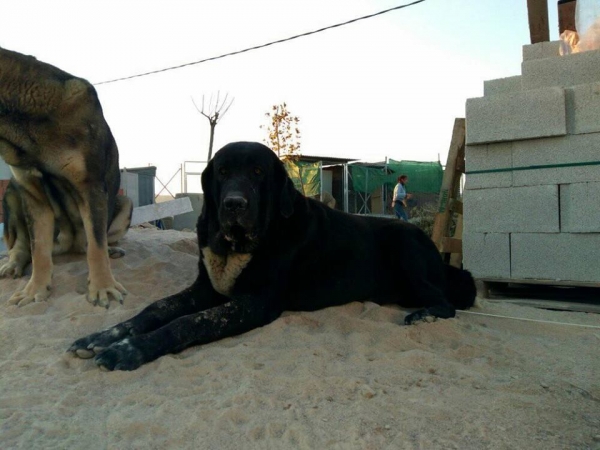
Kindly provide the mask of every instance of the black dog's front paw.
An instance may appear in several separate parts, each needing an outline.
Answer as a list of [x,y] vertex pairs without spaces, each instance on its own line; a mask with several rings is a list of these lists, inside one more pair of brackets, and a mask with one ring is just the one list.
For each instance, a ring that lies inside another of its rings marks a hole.
[[67,351],[82,359],[89,359],[101,352],[112,344],[121,340],[130,334],[128,328],[122,325],[117,325],[109,329],[86,336],[75,341]]
[[419,310],[406,316],[404,321],[406,325],[411,325],[421,321],[426,322],[433,322],[440,318],[450,318],[455,317],[456,312],[453,307],[443,306],[436,306],[428,308]]
[[410,314],[406,316],[404,321],[406,325],[411,325],[421,321],[426,322],[434,322],[438,318],[432,315],[426,310],[420,310]]
[[145,361],[143,353],[131,343],[131,339],[126,339],[113,344],[98,354],[95,358],[95,362],[101,369],[106,371],[121,370],[129,371],[134,370],[141,366]]

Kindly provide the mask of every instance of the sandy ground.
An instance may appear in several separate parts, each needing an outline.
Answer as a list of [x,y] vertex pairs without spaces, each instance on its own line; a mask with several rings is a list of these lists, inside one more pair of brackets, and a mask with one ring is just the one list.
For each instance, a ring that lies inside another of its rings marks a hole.
[[[600,329],[512,320],[464,314],[455,319],[407,327],[401,324],[406,311],[393,307],[357,303],[310,313],[287,313],[274,323],[246,334],[164,357],[133,372],[101,372],[91,360],[78,360],[64,353],[74,339],[127,319],[150,302],[181,289],[195,278],[197,263],[195,235],[176,231],[132,230],[121,245],[129,252],[123,259],[110,261],[115,275],[130,291],[123,306],[112,304],[109,311],[89,305],[81,294],[85,288],[87,268],[82,255],[56,259],[53,294],[48,302],[19,307],[6,305],[7,298],[27,280],[0,280],[0,448],[7,449],[307,449],[600,449]],[[556,312],[485,302],[475,311],[600,327],[600,315]]]

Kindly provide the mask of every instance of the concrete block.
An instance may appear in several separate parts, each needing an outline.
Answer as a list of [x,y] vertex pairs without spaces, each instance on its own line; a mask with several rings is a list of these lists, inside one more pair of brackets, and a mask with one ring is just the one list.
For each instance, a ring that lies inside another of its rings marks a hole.
[[176,198],[181,198],[185,197],[189,198],[193,209],[193,211],[175,216],[173,223],[173,229],[178,230],[188,229],[195,230],[198,218],[201,213],[204,201],[203,198],[203,194],[187,193],[176,194]]
[[[593,133],[600,132],[600,82],[580,85],[565,89],[566,100],[567,122],[567,129],[569,134],[574,134]],[[600,73],[597,77],[600,78]]]
[[[582,183],[563,185],[560,186],[560,208],[561,232],[576,233],[600,233],[600,182],[594,183]],[[600,261],[600,253],[596,258]]]
[[468,173],[473,171],[512,168],[512,143],[505,143],[491,144],[472,146],[466,146],[465,153],[466,174],[465,189],[477,189],[499,187],[510,187],[512,184],[512,172],[474,174]]
[[175,216],[192,211],[192,206],[189,199],[184,197],[185,198],[178,198],[174,200],[165,202],[152,204],[134,208],[133,211],[131,221],[131,226],[139,225],[139,224],[153,221],[167,217]]
[[502,79],[488,80],[484,81],[484,96],[488,96],[506,93],[510,93],[519,92],[522,90],[521,80],[521,76],[511,76],[513,77],[500,78]]
[[[600,161],[600,132],[591,134],[578,135],[512,142],[512,163],[514,168],[534,166],[565,164],[576,164]],[[515,170],[512,175],[513,181],[513,186],[528,186],[548,184],[564,184],[585,182],[600,181],[600,165],[576,166],[529,170]]]
[[471,272],[475,278],[510,278],[510,242],[508,233],[486,233],[466,232],[463,236],[463,260],[465,268]]
[[538,89],[544,87],[568,87],[600,81],[600,50],[596,50],[567,55],[556,58],[550,58],[525,61],[522,64],[522,85],[524,90],[533,89]]
[[535,186],[465,190],[463,195],[464,207],[464,230],[471,232],[492,232],[499,233],[514,232],[537,233],[551,233],[560,232],[558,186],[548,185],[544,186]]
[[533,279],[564,280],[588,282],[600,282],[600,265],[596,263],[600,254],[600,233],[586,234],[572,234],[568,233],[550,234],[529,234],[513,233],[511,237],[511,276],[515,279]]
[[488,97],[468,99],[466,106],[466,143],[470,145],[565,135],[566,131],[565,96],[563,88],[547,88],[535,90],[504,94],[500,94]]
[[535,44],[529,45],[524,45],[522,50],[523,56],[523,61],[528,61],[556,57],[560,57],[560,41],[552,41],[548,42],[543,42]]

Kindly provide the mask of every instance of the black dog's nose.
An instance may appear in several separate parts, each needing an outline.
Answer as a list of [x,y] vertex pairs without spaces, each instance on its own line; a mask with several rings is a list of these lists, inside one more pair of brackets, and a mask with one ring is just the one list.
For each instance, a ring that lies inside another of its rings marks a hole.
[[243,196],[239,195],[228,195],[223,201],[224,206],[227,210],[232,212],[245,210],[247,208],[248,202]]

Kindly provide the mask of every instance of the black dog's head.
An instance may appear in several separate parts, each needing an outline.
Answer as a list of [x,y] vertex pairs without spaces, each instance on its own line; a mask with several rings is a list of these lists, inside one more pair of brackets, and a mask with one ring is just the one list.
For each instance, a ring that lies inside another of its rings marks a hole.
[[199,224],[200,245],[210,245],[211,249],[219,253],[230,251],[246,253],[255,249],[273,221],[281,217],[288,218],[294,213],[294,200],[297,192],[283,165],[272,150],[262,144],[251,142],[236,142],[225,146],[217,152],[202,174],[202,185],[204,193],[204,205]]

